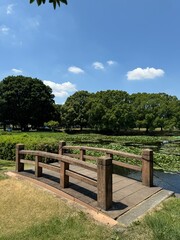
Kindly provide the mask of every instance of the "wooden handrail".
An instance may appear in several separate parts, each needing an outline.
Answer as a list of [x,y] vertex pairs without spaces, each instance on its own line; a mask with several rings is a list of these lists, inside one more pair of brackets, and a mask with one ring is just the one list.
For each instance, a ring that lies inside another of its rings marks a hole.
[[140,155],[133,154],[120,151],[114,150],[109,149],[99,148],[84,146],[69,146],[65,145],[64,147],[63,145],[63,149],[70,150],[70,149],[75,150],[90,150],[98,152],[102,152],[104,153],[111,154],[124,157],[131,158],[142,161],[142,156]]
[[112,162],[114,165],[126,168],[137,171],[141,171],[143,169],[141,167],[134,165],[130,164],[117,161],[113,160]]
[[[109,149],[92,147],[84,146],[69,146],[63,145],[62,149],[67,150],[78,150],[81,152],[78,154],[68,153],[62,151],[63,155],[78,158],[84,161],[87,159],[88,160],[93,160],[97,161],[98,159],[98,157],[90,156],[88,155],[83,155],[84,152],[86,154],[86,150],[100,152],[104,153],[108,156],[114,157],[112,156],[114,155],[129,158],[135,159],[139,161],[142,161],[142,156],[134,154],[124,152],[120,151],[114,150]],[[113,165],[118,166],[120,166],[131,170],[140,171],[142,170],[142,168],[138,166],[122,162],[114,160],[112,161]]]
[[21,150],[20,149],[19,154],[24,155],[29,155],[38,156],[42,157],[49,158],[60,161],[73,165],[85,168],[85,169],[90,170],[96,172],[97,172],[97,166],[93,164],[82,161],[77,161],[77,159],[62,155],[52,153],[40,151],[30,150]]
[[[40,151],[30,150],[22,150],[18,153],[23,154],[28,154],[30,155],[39,156],[47,158],[51,158],[57,160],[61,160],[66,162],[71,161],[71,164],[73,164],[72,162],[72,158],[75,159],[74,164],[74,165],[81,166],[82,162],[79,163],[75,160],[79,157],[80,159],[80,155],[76,154],[74,154],[64,153],[63,158],[63,160],[61,156],[63,155],[59,155],[52,153]],[[69,146],[64,146],[63,149],[70,149],[87,150],[97,151],[104,152],[107,154],[111,154],[125,157],[129,157],[143,161],[142,160],[142,156],[136,155],[114,150],[104,149],[89,147]],[[141,167],[130,164],[124,163],[114,160],[113,161],[113,165],[119,166],[130,169],[138,171],[141,171],[142,169]],[[98,157],[95,157],[81,154],[81,158],[86,159],[92,160],[96,160],[97,162]],[[87,168],[88,169],[97,172],[96,168],[93,165]],[[83,161],[83,165],[84,163],[86,165],[87,163]]]
[[[114,160],[112,162],[113,165],[122,167],[137,171],[141,171],[142,173],[142,182],[145,186],[149,186],[149,187],[153,186],[153,151],[149,149],[144,149],[142,153],[142,155],[133,154],[125,152],[110,149],[100,148],[85,146],[68,146],[67,147],[66,142],[62,141],[61,143],[60,141],[61,150],[61,154],[64,155],[78,158],[84,161],[87,159],[88,160],[93,160],[97,161],[98,157],[87,155],[87,150],[92,151],[100,152],[105,154],[113,159],[114,155],[123,157],[127,158],[131,158],[136,160],[141,161],[142,165],[141,167],[139,166],[126,163],[120,161]],[[67,150],[79,150],[80,152],[79,154],[69,153],[65,151]]]

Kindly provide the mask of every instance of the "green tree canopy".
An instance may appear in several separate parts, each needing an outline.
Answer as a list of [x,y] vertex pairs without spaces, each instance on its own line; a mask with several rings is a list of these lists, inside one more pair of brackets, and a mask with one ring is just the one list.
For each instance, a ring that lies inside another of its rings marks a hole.
[[87,114],[88,110],[87,105],[89,98],[91,94],[86,91],[79,91],[75,93],[67,99],[63,107],[64,113],[64,122],[66,127],[68,128],[75,127],[80,127],[82,130],[82,128],[87,126],[88,122],[88,116]]
[[88,110],[89,122],[92,127],[96,129],[110,131],[112,131],[116,133],[122,129],[125,130],[133,126],[134,122],[133,120],[131,107],[130,104],[130,97],[128,93],[124,91],[112,90],[108,90],[106,91],[102,91],[98,92],[90,97],[89,105]]
[[179,117],[180,107],[179,103],[180,101],[175,96],[171,96],[167,94],[163,93],[137,93],[131,95],[133,110],[136,121],[136,126],[140,128],[146,128],[146,131],[152,130],[159,127],[163,130],[163,128],[170,129],[174,128],[178,128]]
[[[54,10],[58,4],[59,7],[61,3],[67,4],[67,0],[49,0],[49,3],[52,4],[53,4]],[[44,4],[48,1],[44,0],[30,0],[30,3],[32,3],[36,1],[39,7],[41,4]]]
[[130,95],[126,91],[112,90],[108,90],[90,94],[86,91],[81,91],[77,92],[68,98],[64,105],[62,106],[60,115],[65,128],[84,127],[89,127],[95,130],[104,132],[117,134],[123,131],[137,127],[140,128],[145,128],[147,132],[154,130],[155,128],[166,129],[178,129],[180,126],[180,101],[177,97],[162,93],[138,93]]
[[0,115],[1,119],[0,120],[3,124],[7,123],[15,125],[20,125],[21,129],[26,129],[29,123],[30,124],[35,127],[41,126],[46,121],[51,120],[51,117],[54,110],[53,104],[54,102],[54,96],[51,89],[47,86],[40,80],[35,78],[20,76],[9,76],[0,82]]

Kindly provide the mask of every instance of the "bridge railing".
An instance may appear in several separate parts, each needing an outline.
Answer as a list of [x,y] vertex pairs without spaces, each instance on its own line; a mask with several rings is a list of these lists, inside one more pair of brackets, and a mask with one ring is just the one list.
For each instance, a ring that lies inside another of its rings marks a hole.
[[[89,147],[85,146],[70,146],[66,145],[66,142],[62,141],[59,145],[59,154],[52,153],[40,151],[29,150],[25,150],[23,144],[17,144],[16,149],[16,172],[24,171],[24,163],[28,163],[35,166],[35,177],[41,177],[43,168],[59,173],[60,181],[60,186],[63,188],[67,188],[69,185],[69,177],[75,178],[91,185],[97,187],[97,202],[99,207],[105,210],[109,209],[112,205],[112,181],[113,165],[123,167],[134,170],[141,171],[142,173],[142,184],[149,187],[153,186],[153,151],[148,149],[142,151],[142,155],[137,155],[109,149]],[[114,155],[118,156],[135,159],[142,162],[141,167],[129,164],[114,160],[113,159]],[[92,178],[70,169],[70,165],[78,166],[91,171],[97,173],[96,178]],[[42,158],[48,158],[56,160],[60,163],[58,166],[42,162]],[[97,157],[91,156],[87,154],[87,151],[101,152],[105,156]],[[35,156],[35,161],[25,159],[25,155],[30,155]],[[78,150],[80,154],[69,153],[68,150]],[[85,161],[86,160],[96,161],[96,165]]]
[[[107,156],[100,157],[97,161],[97,165],[86,162],[80,161],[76,158],[71,157],[62,155],[61,149],[58,154],[40,151],[29,150],[25,150],[23,144],[16,144],[16,171],[19,172],[24,171],[24,164],[27,163],[35,166],[35,177],[41,177],[43,168],[45,168],[55,172],[59,173],[60,181],[60,186],[63,188],[67,188],[69,185],[69,176],[74,178],[85,182],[93,186],[97,187],[97,202],[99,207],[105,210],[111,208],[112,204],[112,159]],[[78,166],[91,171],[97,173],[97,178],[92,178],[84,175],[76,171],[70,170],[70,165]],[[56,160],[60,163],[58,166],[56,165],[49,164],[42,162],[42,158],[48,158]],[[25,159],[26,154],[27,155],[35,156],[35,161]],[[60,144],[60,150],[62,145]]]
[[[66,145],[66,142],[62,141],[59,146],[59,153],[62,155],[73,157],[77,158],[83,161],[89,160],[92,161],[98,161],[98,157],[88,155],[86,151],[100,152],[106,156],[106,157],[110,157],[112,160],[112,164],[116,166],[118,166],[137,171],[140,171],[142,174],[142,184],[146,186],[151,187],[153,186],[153,151],[150,149],[145,149],[143,150],[141,155],[138,155],[120,151],[109,149],[92,147],[84,146],[70,146]],[[134,159],[138,161],[140,161],[141,166],[137,165],[130,164],[115,160],[113,160],[113,156],[118,156],[126,158]],[[77,150],[80,152],[77,154],[67,152],[70,150]]]

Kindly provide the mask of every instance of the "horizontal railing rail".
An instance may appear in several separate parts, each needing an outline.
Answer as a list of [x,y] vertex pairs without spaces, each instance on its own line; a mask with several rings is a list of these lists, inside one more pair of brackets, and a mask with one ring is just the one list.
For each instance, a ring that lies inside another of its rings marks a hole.
[[[92,161],[97,161],[98,157],[87,155],[87,151],[91,151],[95,152],[104,153],[106,157],[107,156],[113,159],[115,155],[116,156],[121,156],[119,157],[134,159],[140,162],[141,162],[141,166],[123,162],[121,161],[116,160],[112,160],[113,165],[129,169],[131,170],[140,171],[142,172],[142,183],[145,185],[150,187],[153,186],[153,151],[149,149],[144,149],[142,153],[142,155],[133,154],[125,152],[109,149],[93,147],[85,146],[76,146],[66,145],[66,142],[62,141],[60,144],[60,149],[61,154],[66,156],[73,157],[77,158],[83,161],[89,160]],[[68,152],[68,150],[78,150],[80,154],[70,153]]]
[[133,154],[120,151],[108,149],[100,148],[93,147],[83,146],[72,146],[66,145],[62,147],[64,148],[63,149],[71,150],[69,149],[75,150],[79,150],[81,151],[86,150],[84,151],[89,150],[97,152],[103,152],[101,153],[111,154],[123,157],[132,158],[136,159],[141,161],[142,160],[142,156],[140,155]]
[[[19,154],[24,155],[29,155],[43,157],[65,162],[65,163],[69,163],[69,164],[85,168],[85,169],[90,170],[96,172],[97,172],[97,167],[93,164],[92,164],[85,162],[77,161],[77,159],[76,158],[72,158],[67,156],[63,156],[58,154],[46,152],[41,151],[27,150],[21,150],[20,149]],[[25,161],[27,161],[26,159]],[[47,163],[46,165],[48,165]],[[29,160],[28,161],[29,163]]]

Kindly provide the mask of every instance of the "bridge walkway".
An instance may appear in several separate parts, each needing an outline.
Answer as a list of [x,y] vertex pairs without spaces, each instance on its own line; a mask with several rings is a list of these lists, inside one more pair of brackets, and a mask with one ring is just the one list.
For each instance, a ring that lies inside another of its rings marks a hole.
[[[115,174],[112,175],[113,181],[113,203],[111,208],[106,211],[101,209],[97,207],[97,188],[84,182],[70,177],[69,186],[68,188],[61,188],[59,181],[60,181],[59,174],[53,171],[48,170],[43,168],[43,172],[42,177],[36,178],[34,172],[33,165],[30,169],[17,173],[23,176],[33,179],[38,179],[39,182],[45,183],[57,190],[59,190],[78,200],[78,201],[90,206],[90,207],[102,212],[113,219],[116,220],[125,213],[137,206],[139,204],[143,202],[162,190],[160,187],[149,187],[142,185],[142,182],[123,176]],[[76,166],[71,165],[70,168],[72,170],[95,179],[97,178],[97,174],[93,172],[83,168]]]

